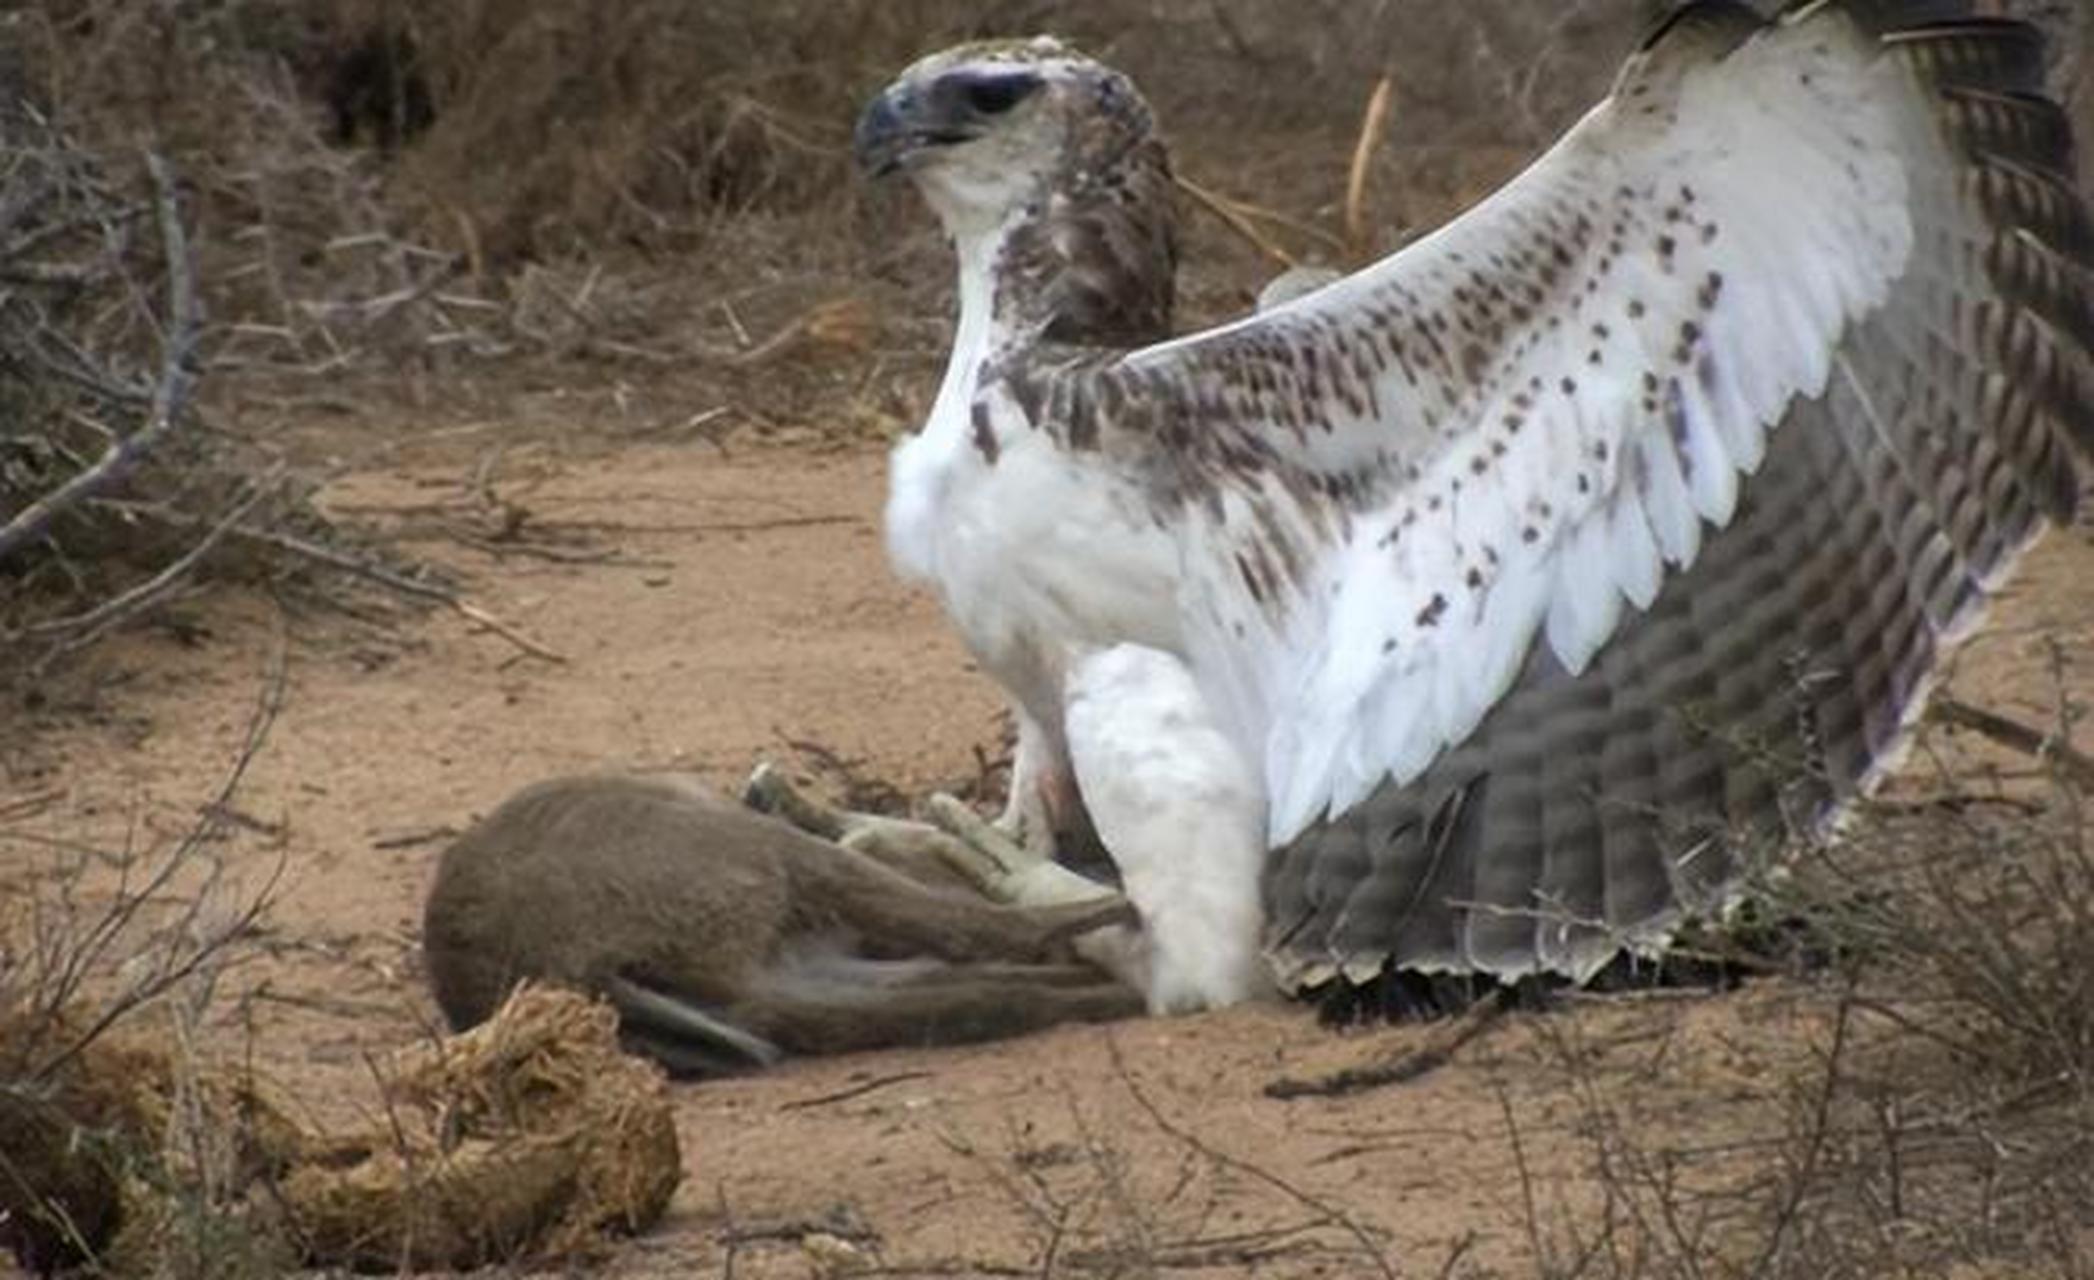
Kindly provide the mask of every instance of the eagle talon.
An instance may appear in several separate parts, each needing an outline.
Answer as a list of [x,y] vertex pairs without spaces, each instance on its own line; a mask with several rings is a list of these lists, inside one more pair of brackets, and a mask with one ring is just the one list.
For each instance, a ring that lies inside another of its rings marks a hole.
[[1046,850],[1030,847],[977,815],[957,798],[938,792],[926,802],[928,822],[850,811],[805,796],[775,765],[766,762],[757,766],[742,790],[742,803],[824,839],[895,865],[935,861],[992,900],[1018,906],[1046,906],[1116,898],[1116,891],[1056,864]]
[[934,793],[924,804],[929,820],[965,848],[965,863],[953,862],[954,868],[979,886],[984,893],[1001,901],[1038,906],[1118,897],[1117,891],[1061,865],[1052,858],[1050,850],[1023,841],[996,824],[984,820],[968,805],[947,793]]

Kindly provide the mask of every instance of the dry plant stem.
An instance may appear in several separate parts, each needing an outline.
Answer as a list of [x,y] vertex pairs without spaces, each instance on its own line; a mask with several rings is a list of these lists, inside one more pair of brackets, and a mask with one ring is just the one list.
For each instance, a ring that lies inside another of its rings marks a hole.
[[[285,637],[279,634],[258,699],[231,769],[198,820],[139,887],[120,886],[114,900],[82,938],[71,940],[32,977],[30,989],[40,1015],[54,1015],[74,1001],[81,985],[128,930],[142,908],[160,897],[180,872],[207,859],[206,847],[222,833],[232,800],[268,738],[283,705],[286,687]],[[185,948],[172,947],[155,971],[110,1000],[84,1029],[26,1076],[30,1082],[47,1082],[117,1022],[198,972],[250,929],[269,906],[287,865],[281,854],[266,880],[230,920],[194,931],[197,941]],[[199,892],[171,937],[190,938],[208,904],[209,893]]]
[[40,675],[58,656],[90,645],[117,626],[161,603],[256,506],[276,492],[284,473],[280,464],[259,480],[191,548],[150,578],[82,613],[30,625],[24,634],[59,637],[52,647],[31,669]]
[[[525,653],[551,662],[565,664],[569,659],[446,586],[412,578],[339,549],[282,532],[237,523],[251,504],[247,504],[213,528],[212,540],[221,535],[270,547],[359,577],[397,592],[441,603],[477,625],[496,633]],[[187,526],[199,523],[196,519],[154,504],[121,503],[121,509],[172,524]],[[192,557],[208,549],[207,545],[192,552]]]
[[1476,1002],[1424,1044],[1385,1063],[1366,1067],[1346,1068],[1326,1075],[1307,1079],[1283,1078],[1268,1083],[1262,1092],[1268,1097],[1283,1100],[1304,1097],[1336,1097],[1415,1080],[1448,1064],[1457,1052],[1491,1028],[1513,1007],[1516,997],[1512,987],[1500,987],[1483,1000]]
[[557,522],[557,528],[571,530],[640,533],[686,533],[695,535],[762,532],[829,526],[860,526],[866,523],[861,516],[837,514],[792,516],[756,520],[671,523],[636,523],[602,520],[565,520]]
[[1198,204],[1214,215],[1226,226],[1262,254],[1284,268],[1291,269],[1301,264],[1298,259],[1261,232],[1245,214],[1247,207],[1178,174],[1175,179],[1178,186],[1194,198]]
[[1478,1239],[1477,1233],[1473,1231],[1464,1233],[1451,1247],[1447,1256],[1436,1275],[1436,1280],[1451,1280],[1456,1273],[1456,1268],[1474,1247]]
[[1788,1185],[1767,1240],[1752,1274],[1768,1274],[1796,1223],[1806,1197],[1816,1188],[1819,1166],[1833,1127],[1831,1111],[1836,1094],[1845,1081],[1846,1053],[1853,1002],[1850,988],[1838,1002],[1830,1045],[1826,1051],[1822,1078],[1814,1094],[1803,1153],[1796,1167],[1789,1171]]
[[1935,717],[1946,724],[1971,730],[1997,743],[2051,764],[2078,788],[2094,792],[2094,759],[2074,749],[2058,734],[2046,734],[2009,718],[1950,697],[1935,698],[1932,709]]
[[1493,1089],[1503,1118],[1517,1176],[1522,1205],[1522,1215],[1533,1262],[1537,1269],[1543,1269],[1550,1254],[1543,1236],[1533,1176],[1510,1097],[1502,1081],[1493,1079]]
[[395,591],[440,602],[465,618],[507,640],[528,655],[565,665],[569,658],[530,637],[448,587],[417,580],[339,550],[276,531],[235,526],[233,534],[348,572]]
[[1364,204],[1366,183],[1374,154],[1379,148],[1386,126],[1392,98],[1393,79],[1385,73],[1377,82],[1367,104],[1349,164],[1343,222],[1348,263],[1356,264],[1365,261],[1371,247],[1366,226]]
[[781,1103],[777,1109],[781,1111],[807,1109],[851,1100],[892,1085],[922,1079],[932,1078],[932,1071],[912,1070],[875,1077],[846,1088],[807,1098]]
[[169,165],[158,153],[148,152],[145,160],[154,185],[159,228],[164,251],[169,292],[167,324],[160,372],[144,425],[111,445],[93,465],[30,504],[0,529],[0,561],[42,536],[56,517],[76,503],[107,488],[175,430],[185,410],[194,379],[188,367],[197,340],[198,305],[193,264],[179,206],[176,179]]
[[1272,1187],[1352,1236],[1360,1252],[1385,1280],[1396,1280],[1397,1273],[1369,1232],[1344,1210],[1310,1194],[1263,1167],[1221,1151],[1165,1117],[1130,1073],[1117,1038],[1107,1031],[1105,1041],[1117,1075],[1139,1107],[1163,1133],[1211,1161]]

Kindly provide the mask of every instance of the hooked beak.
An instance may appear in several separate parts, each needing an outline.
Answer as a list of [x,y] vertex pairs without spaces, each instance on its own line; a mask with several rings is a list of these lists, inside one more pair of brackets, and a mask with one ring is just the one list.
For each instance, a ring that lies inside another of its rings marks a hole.
[[905,155],[912,149],[902,110],[897,103],[898,90],[890,88],[872,99],[861,112],[853,134],[853,155],[862,173],[874,178],[885,176],[899,168]]
[[979,136],[979,129],[951,118],[955,114],[929,102],[914,90],[895,85],[874,98],[862,112],[854,131],[853,154],[862,172],[876,179],[900,169],[913,157],[929,149],[968,141]]
[[927,83],[900,82],[883,91],[863,109],[854,131],[853,151],[860,168],[870,176],[880,177],[931,151],[977,140],[993,127],[994,121],[1043,89],[1043,77],[1028,68],[969,69],[936,77]]

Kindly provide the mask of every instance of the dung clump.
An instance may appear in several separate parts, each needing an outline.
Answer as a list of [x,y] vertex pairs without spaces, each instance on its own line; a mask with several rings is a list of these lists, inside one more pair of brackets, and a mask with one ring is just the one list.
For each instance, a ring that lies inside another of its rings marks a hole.
[[682,1176],[680,1149],[661,1071],[619,1050],[616,1016],[609,1008],[570,993],[525,986],[492,1019],[465,1034],[410,1052],[387,1090],[393,1121],[359,1138],[335,1139],[325,1157],[300,1164],[279,1186],[287,1222],[309,1264],[380,1270],[462,1269],[515,1260],[571,1257],[592,1252],[607,1234],[636,1234],[660,1218]]
[[[469,1269],[496,1263],[569,1259],[594,1253],[609,1236],[642,1232],[661,1216],[682,1176],[680,1150],[662,1073],[618,1049],[616,1013],[575,994],[525,986],[473,1032],[403,1051],[388,1072],[379,1118],[354,1133],[323,1132],[296,1120],[271,1083],[248,1072],[224,1072],[135,1033],[89,1037],[55,1070],[0,1079],[0,1246],[34,1275],[84,1265],[111,1276],[160,1274],[205,1220],[220,1274],[272,1275],[301,1266],[375,1271]],[[23,1026],[0,1018],[0,1043]]]

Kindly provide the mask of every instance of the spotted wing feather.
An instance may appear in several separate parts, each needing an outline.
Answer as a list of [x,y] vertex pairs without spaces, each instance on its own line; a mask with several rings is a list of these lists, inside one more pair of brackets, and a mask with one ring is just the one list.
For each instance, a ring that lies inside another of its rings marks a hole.
[[1275,949],[1297,980],[1403,964],[1500,972],[1587,970],[1628,932],[1653,929],[1734,878],[1740,834],[1822,814],[1890,752],[1935,655],[2042,521],[2071,509],[2074,452],[2094,431],[2094,320],[2086,212],[2072,190],[2067,129],[2035,89],[2041,55],[2023,26],[1958,17],[1956,5],[1812,3],[1769,23],[1730,3],[1691,5],[1629,63],[1611,96],[1527,172],[1451,226],[1372,268],[1241,324],[1071,371],[1025,393],[1077,440],[1139,460],[1183,551],[1183,625],[1194,668],[1266,775],[1275,861],[1268,885]]

